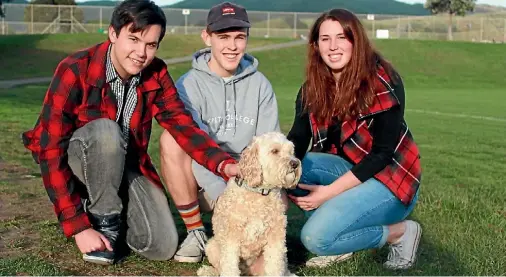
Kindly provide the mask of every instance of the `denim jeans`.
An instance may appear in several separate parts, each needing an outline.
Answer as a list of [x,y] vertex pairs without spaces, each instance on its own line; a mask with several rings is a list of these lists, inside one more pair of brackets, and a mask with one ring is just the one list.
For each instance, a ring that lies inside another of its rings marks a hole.
[[81,182],[87,192],[86,209],[88,213],[104,216],[126,212],[126,242],[132,250],[149,259],[156,260],[166,260],[171,258],[175,253],[178,243],[178,234],[164,191],[155,185],[145,177],[134,167],[129,167],[126,161],[127,147],[119,126],[116,122],[108,119],[99,119],[91,122],[75,131],[70,140],[68,151],[68,162],[74,174]]
[[[378,180],[371,178],[365,182],[334,197],[324,203],[317,209],[305,212],[307,220],[301,231],[301,241],[309,251],[317,255],[337,255],[367,249],[383,247],[389,234],[388,225],[400,222],[410,214],[414,207],[418,196],[418,191],[412,202],[407,206],[397,199],[391,191]],[[300,183],[311,185],[329,185],[352,168],[352,164],[338,156],[330,154],[309,152],[302,161],[302,174]],[[295,194],[303,193],[299,187]]]

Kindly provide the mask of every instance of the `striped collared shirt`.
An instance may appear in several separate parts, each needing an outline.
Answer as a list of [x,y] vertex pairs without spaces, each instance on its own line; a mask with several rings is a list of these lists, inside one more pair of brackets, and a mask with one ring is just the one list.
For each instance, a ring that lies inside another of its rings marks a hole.
[[[107,59],[106,64],[106,81],[110,86],[116,98],[118,106],[116,117],[116,121],[122,128],[124,140],[128,143],[129,137],[129,130],[130,120],[137,103],[137,97],[136,88],[140,80],[140,74],[133,76],[129,79],[128,83],[124,83],[114,68],[111,58],[111,50],[112,44],[111,44],[106,55]],[[119,122],[122,117],[122,122]]]

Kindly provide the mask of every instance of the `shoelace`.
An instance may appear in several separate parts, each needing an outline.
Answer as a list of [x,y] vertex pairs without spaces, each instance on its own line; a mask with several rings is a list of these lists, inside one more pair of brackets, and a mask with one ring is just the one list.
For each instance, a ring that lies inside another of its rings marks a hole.
[[204,232],[202,231],[197,231],[199,230],[195,231],[195,236],[197,239],[198,243],[198,247],[203,251],[205,250],[206,241]]
[[110,243],[114,245],[119,235],[119,228],[113,227],[115,228],[100,228],[100,230],[105,237],[110,241]]
[[195,238],[197,242],[197,247],[202,251],[206,250],[205,249],[205,247],[206,241],[204,232],[200,230],[194,230],[189,232],[187,237],[183,243],[182,246],[187,246],[185,245],[191,244],[194,239],[192,238]]
[[402,250],[402,244],[400,244],[393,246],[392,244],[390,247],[390,251],[388,255],[388,260],[391,261],[398,260],[402,258],[401,254]]

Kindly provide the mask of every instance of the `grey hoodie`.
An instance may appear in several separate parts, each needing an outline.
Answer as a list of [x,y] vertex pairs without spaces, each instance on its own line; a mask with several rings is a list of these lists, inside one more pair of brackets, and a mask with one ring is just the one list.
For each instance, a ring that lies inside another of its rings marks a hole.
[[[251,55],[245,54],[240,63],[237,72],[227,82],[221,77],[212,72],[209,68],[208,63],[211,57],[211,49],[205,49],[195,52],[191,69],[177,81],[176,86],[181,98],[199,126],[211,136],[220,147],[237,159],[241,152],[250,142],[253,137],[267,132],[280,130],[279,123],[277,101],[271,85],[265,76],[257,70],[258,60]],[[199,177],[194,164],[194,174],[199,182]]]
[[240,153],[249,143],[253,136],[262,134],[271,131],[279,131],[279,123],[277,102],[270,83],[264,75],[257,70],[258,60],[250,55],[245,54],[240,63],[236,73],[227,83],[221,77],[210,71],[208,64],[211,56],[210,49],[204,49],[194,54],[192,69],[180,78],[176,84],[177,89],[188,110],[192,112],[194,120],[199,124],[200,128],[207,132],[224,150],[237,158]]

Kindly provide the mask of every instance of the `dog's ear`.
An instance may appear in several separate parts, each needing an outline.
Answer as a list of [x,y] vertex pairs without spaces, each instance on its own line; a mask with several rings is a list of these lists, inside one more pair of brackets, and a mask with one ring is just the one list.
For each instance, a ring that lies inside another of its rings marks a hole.
[[256,187],[262,184],[262,180],[263,178],[262,174],[262,170],[259,159],[259,148],[257,143],[252,143],[242,152],[241,157],[238,164],[240,177],[241,176],[250,187]]

